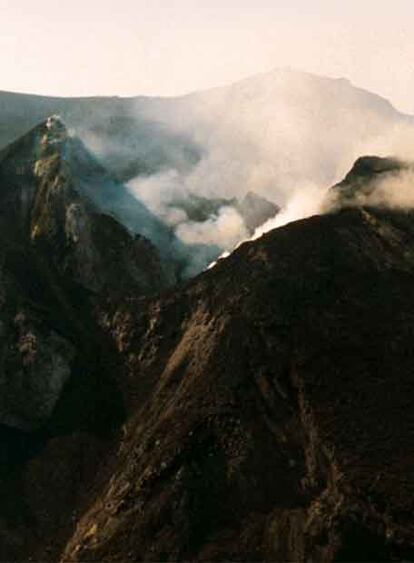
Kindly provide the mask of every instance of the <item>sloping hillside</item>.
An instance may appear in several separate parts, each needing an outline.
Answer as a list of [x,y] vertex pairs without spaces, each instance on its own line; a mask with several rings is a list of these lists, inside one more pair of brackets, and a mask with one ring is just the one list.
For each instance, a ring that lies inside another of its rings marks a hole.
[[[100,208],[97,186],[109,189],[102,170],[70,136],[61,121],[53,117],[0,154],[0,229],[3,243],[0,253],[0,553],[4,560],[91,561],[229,560],[242,561],[371,561],[410,560],[414,557],[412,451],[414,439],[412,339],[414,331],[414,212],[373,203],[377,189],[400,189],[397,180],[412,169],[398,159],[360,158],[345,179],[330,191],[331,212],[286,225],[242,246],[215,267],[181,286],[169,287],[157,249],[145,237],[133,235]],[[404,190],[412,176],[404,176]],[[91,183],[78,180],[90,175]]]
[[[287,225],[241,247],[229,257],[176,292],[146,303],[137,299],[102,315],[102,325],[112,336],[128,368],[129,416],[109,479],[79,523],[61,561],[190,560],[215,561],[382,561],[411,559],[414,555],[412,449],[414,439],[412,338],[414,330],[414,227],[412,212],[350,206],[349,200],[343,209]],[[378,161],[366,160],[364,167],[366,181],[379,174]],[[386,182],[390,167],[383,165],[383,178]]]

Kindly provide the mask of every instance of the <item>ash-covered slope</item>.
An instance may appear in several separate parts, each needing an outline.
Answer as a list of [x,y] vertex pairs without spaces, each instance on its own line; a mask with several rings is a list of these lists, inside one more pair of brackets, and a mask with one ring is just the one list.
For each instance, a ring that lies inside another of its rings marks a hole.
[[129,419],[107,482],[78,523],[75,532],[62,555],[62,561],[158,561],[162,560],[247,561],[381,561],[413,559],[414,551],[413,492],[414,397],[412,344],[414,329],[414,222],[412,212],[356,207],[292,223],[240,247],[230,257],[175,292],[155,300],[134,300],[101,315],[101,326],[114,340],[128,370]]

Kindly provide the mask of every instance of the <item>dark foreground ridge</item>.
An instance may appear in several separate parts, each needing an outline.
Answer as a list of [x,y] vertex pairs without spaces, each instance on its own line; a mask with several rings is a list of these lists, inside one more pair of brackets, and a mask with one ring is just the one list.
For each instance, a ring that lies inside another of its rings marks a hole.
[[[16,381],[15,401],[19,396],[18,381],[33,374],[33,340],[58,348],[61,360],[37,365],[39,372],[30,381],[56,376],[56,366],[65,365],[69,385],[40,430],[5,421],[3,431],[14,452],[5,451],[1,484],[0,543],[3,559],[62,561],[319,561],[373,561],[408,560],[414,557],[413,489],[414,398],[412,345],[414,333],[414,220],[412,212],[347,207],[326,215],[295,222],[241,246],[236,253],[180,288],[144,298],[142,286],[126,292],[86,287],[76,268],[64,268],[67,246],[39,244],[30,221],[30,260],[17,261],[19,268],[2,267],[2,329],[3,359],[13,350],[7,381]],[[28,293],[34,279],[43,284],[38,294]],[[102,275],[111,268],[112,253],[107,253]],[[13,411],[16,421],[27,401]],[[69,372],[75,364],[80,373]]]
[[[60,119],[50,118],[0,153],[0,233],[2,242],[0,250],[0,560],[27,560],[29,556],[46,560],[58,556],[57,551],[76,521],[75,510],[94,486],[96,468],[101,465],[126,412],[117,379],[122,367],[107,338],[94,319],[94,309],[108,299],[117,300],[127,296],[158,291],[170,282],[155,246],[145,237],[132,234],[113,217],[105,214],[99,205],[99,194],[88,193],[83,183],[106,191],[117,188],[81,146],[75,145]],[[43,551],[43,538],[54,538],[54,551]]]
[[377,561],[413,557],[411,448],[414,427],[411,350],[414,325],[413,255],[414,231],[411,214],[367,212],[361,209],[348,210],[291,224],[243,247],[212,270],[195,280],[183,291],[152,304],[143,317],[138,304],[113,315],[111,331],[129,358],[136,400],[117,455],[113,476],[80,522],[62,560],[162,560]]

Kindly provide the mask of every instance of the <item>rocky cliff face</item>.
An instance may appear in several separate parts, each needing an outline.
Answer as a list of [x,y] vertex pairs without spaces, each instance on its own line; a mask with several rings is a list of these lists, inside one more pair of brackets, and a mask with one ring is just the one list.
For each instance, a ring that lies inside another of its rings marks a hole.
[[[43,533],[59,536],[60,530],[72,523],[72,510],[82,491],[90,489],[90,484],[82,480],[83,471],[92,478],[104,442],[107,448],[123,417],[124,407],[117,379],[122,367],[95,318],[94,309],[109,300],[117,301],[132,295],[157,292],[172,282],[156,247],[146,237],[130,232],[112,216],[106,215],[93,188],[105,191],[115,188],[108,180],[97,183],[104,173],[98,166],[86,166],[94,160],[69,135],[60,119],[50,118],[0,154],[0,331],[0,559],[27,558]],[[74,162],[83,161],[83,167],[74,171]]]
[[[35,166],[37,182],[23,199],[4,187],[2,193],[23,223],[0,216],[2,228],[15,228],[2,262],[2,385],[10,399],[0,404],[2,415],[0,542],[3,558],[67,561],[134,561],[189,560],[212,561],[371,561],[408,560],[414,557],[412,449],[414,438],[412,337],[414,330],[414,225],[412,211],[358,205],[357,190],[397,173],[398,164],[368,158],[359,162],[343,184],[334,188],[338,203],[332,212],[290,224],[242,245],[229,257],[185,285],[156,295],[143,295],[150,285],[159,284],[159,273],[143,272],[131,249],[121,261],[122,248],[134,248],[134,238],[113,220],[95,211],[93,203],[64,183],[51,161],[44,169],[49,156]],[[97,280],[89,264],[96,264],[105,280]],[[127,268],[125,286],[118,285],[119,273]],[[116,255],[107,251],[119,238]],[[44,396],[43,411],[33,397]]]

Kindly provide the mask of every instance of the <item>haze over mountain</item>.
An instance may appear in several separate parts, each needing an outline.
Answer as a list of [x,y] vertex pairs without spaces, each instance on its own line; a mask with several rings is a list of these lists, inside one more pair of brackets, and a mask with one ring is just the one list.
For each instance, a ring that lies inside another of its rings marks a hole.
[[411,93],[414,88],[414,72],[411,62],[414,58],[414,49],[411,37],[411,23],[414,19],[414,6],[411,0],[396,0],[389,2],[346,0],[327,0],[276,2],[272,0],[211,0],[207,3],[190,0],[174,0],[170,2],[135,0],[120,0],[115,4],[108,0],[74,0],[68,5],[49,0],[37,0],[36,10],[28,9],[26,3],[3,0],[3,12],[0,56],[3,90],[68,96],[101,94],[112,95],[177,95],[213,87],[277,67],[294,67],[325,76],[346,76],[356,84],[371,91],[381,93],[401,110],[414,113],[414,104]]
[[[227,87],[176,98],[55,99],[0,93],[1,142],[14,141],[0,150],[0,545],[0,559],[7,561],[321,561],[405,561],[414,558],[412,447],[414,443],[412,345],[414,330],[414,209],[413,120],[376,95],[355,88],[348,82],[289,71],[275,71]],[[209,262],[237,245],[236,250],[199,275]]]
[[[0,153],[0,230],[3,242],[0,252],[0,436],[0,553],[4,560],[92,561],[227,560],[317,561],[406,560],[413,556],[411,446],[414,440],[412,414],[412,348],[414,297],[413,166],[398,159],[360,158],[344,180],[327,193],[326,214],[291,223],[243,245],[215,267],[183,285],[165,290],[171,283],[157,247],[145,238],[131,233],[103,209],[98,187],[108,191],[108,176],[58,119],[53,116]],[[140,204],[136,216],[148,220]]]
[[[369,147],[368,143],[378,143],[378,136],[391,149],[396,140],[387,138],[393,127],[412,122],[411,118],[398,112],[385,99],[355,87],[346,79],[329,79],[297,71],[283,69],[255,76],[228,86],[175,98],[51,98],[2,92],[0,96],[1,144],[7,144],[50,115],[58,114],[88,142],[97,154],[121,174],[124,181],[136,175],[143,175],[170,169],[184,171],[196,164],[203,155],[213,159],[213,149],[225,150],[226,154],[216,164],[227,164],[219,186],[204,186],[205,192],[219,190],[233,196],[237,190],[228,157],[235,157],[237,165],[248,165],[260,156],[268,166],[270,157],[279,156],[278,160],[294,151],[284,168],[281,163],[271,172],[278,172],[277,181],[288,188],[300,177],[315,182],[332,180],[332,176],[343,170],[354,155],[348,152]],[[317,170],[312,153],[305,159],[304,150],[310,138],[329,160],[323,164],[323,170]],[[261,183],[258,169],[248,178],[244,170],[237,173],[252,183],[257,175],[259,189],[269,189],[269,177],[264,177]],[[352,146],[344,157],[339,156],[348,145]],[[329,145],[333,139],[337,140],[335,148]],[[249,188],[257,187],[249,183]],[[271,185],[276,194],[277,188]]]
[[165,223],[175,229],[178,237],[188,244],[203,242],[218,245],[220,251],[231,250],[238,241],[248,238],[249,232],[237,206],[223,204],[201,225],[190,218],[182,207],[177,209],[174,203],[193,196],[211,199],[237,199],[241,202],[249,191],[284,208],[299,195],[309,194],[308,199],[315,201],[321,198],[326,187],[336,182],[360,154],[397,155],[410,159],[414,136],[413,118],[396,111],[389,102],[378,96],[354,87],[349,81],[325,78],[290,70],[276,70],[270,73],[255,76],[229,86],[175,98],[47,98],[6,93],[0,94],[0,142],[5,144],[51,114],[59,114],[72,130],[120,182],[128,183],[131,192]]

